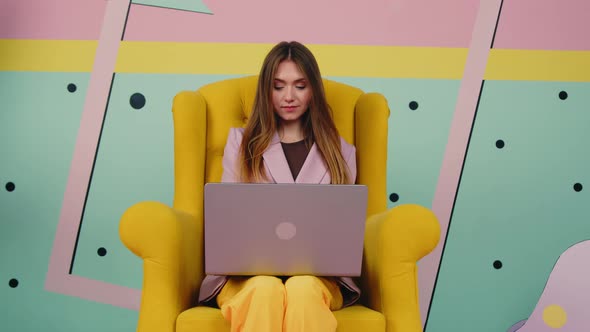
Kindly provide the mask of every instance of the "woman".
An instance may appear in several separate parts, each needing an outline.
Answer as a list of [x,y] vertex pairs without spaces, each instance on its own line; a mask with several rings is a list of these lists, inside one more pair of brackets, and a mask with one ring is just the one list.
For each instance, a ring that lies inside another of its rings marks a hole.
[[[231,128],[224,152],[222,182],[314,183],[349,184],[355,182],[356,173],[355,148],[340,137],[335,126],[326,100],[319,68],[313,54],[303,45],[297,42],[281,42],[272,49],[264,60],[260,74],[252,114],[245,128]],[[199,299],[201,303],[216,302],[225,318],[230,321],[232,331],[278,332],[283,331],[327,332],[336,330],[337,323],[332,312],[355,302],[360,297],[359,289],[350,278],[329,278],[310,276],[296,276],[283,279],[271,276],[237,277],[207,276],[202,284]]]

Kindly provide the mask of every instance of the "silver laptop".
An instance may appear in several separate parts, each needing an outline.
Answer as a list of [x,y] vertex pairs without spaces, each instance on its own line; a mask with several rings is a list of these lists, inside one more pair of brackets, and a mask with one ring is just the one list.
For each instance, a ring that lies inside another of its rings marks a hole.
[[205,254],[205,273],[216,275],[275,275],[279,276],[304,275],[331,276],[360,276],[361,271],[367,200],[367,188],[363,185],[287,184],[207,183],[205,187],[204,230]]

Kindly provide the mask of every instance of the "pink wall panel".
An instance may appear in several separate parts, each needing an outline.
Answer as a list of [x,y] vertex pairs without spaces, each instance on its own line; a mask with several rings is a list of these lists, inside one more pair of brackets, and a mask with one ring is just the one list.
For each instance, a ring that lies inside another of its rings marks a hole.
[[273,43],[278,41],[295,39],[305,43],[371,45],[421,46],[468,47],[476,14],[479,4],[479,0],[447,0],[441,1],[419,0],[376,0],[354,1],[328,0],[301,0],[294,2],[287,2],[272,0],[204,0],[205,4],[213,13],[212,15],[150,7],[139,5],[132,5],[125,35],[125,40],[195,42],[248,42]]
[[590,0],[519,0],[517,1],[504,1],[493,48],[522,49],[565,50],[590,50]]
[[13,39],[48,39],[71,40],[93,40],[98,38],[102,23],[107,0],[0,0],[0,38]]

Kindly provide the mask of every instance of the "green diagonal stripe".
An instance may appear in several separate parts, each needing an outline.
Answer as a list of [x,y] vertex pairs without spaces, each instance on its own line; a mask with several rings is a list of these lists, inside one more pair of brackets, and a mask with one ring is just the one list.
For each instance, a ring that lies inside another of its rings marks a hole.
[[212,14],[212,13],[203,2],[202,0],[132,0],[132,3],[167,8],[182,10],[197,12],[201,13]]

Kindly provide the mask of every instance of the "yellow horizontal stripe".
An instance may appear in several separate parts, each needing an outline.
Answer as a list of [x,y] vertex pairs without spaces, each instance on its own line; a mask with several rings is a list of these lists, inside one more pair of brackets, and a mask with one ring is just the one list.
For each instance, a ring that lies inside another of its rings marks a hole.
[[191,74],[238,74],[255,73],[260,66],[265,55],[269,49],[262,47],[258,44],[186,43],[164,42],[122,42],[120,48],[115,70],[119,73],[168,73]]
[[[467,49],[459,48],[399,47],[379,46],[327,45],[310,45],[309,47],[317,58],[323,75],[331,76],[440,78],[461,79],[467,54]],[[122,42],[116,68],[118,73],[172,73],[195,74],[254,74],[258,73],[264,57],[273,45],[269,44],[181,43],[169,42]]]
[[379,46],[353,46],[320,45],[309,47],[317,57],[323,73],[330,76],[377,77],[452,79],[461,79],[467,57],[468,49],[462,48],[407,47]]
[[[319,61],[323,74],[328,76],[426,78],[461,79],[468,50],[463,48],[396,47],[390,46],[319,45],[309,45]],[[262,60],[272,45],[267,44],[194,43],[138,42],[123,41],[119,50],[116,71],[122,73],[168,73],[191,74],[255,74],[259,70]],[[490,53],[484,78],[488,80],[526,80],[590,82],[590,51],[513,50],[493,49]],[[0,39],[0,71],[79,72],[91,72],[98,42],[94,40],[30,40]]]
[[486,70],[484,77],[487,80],[521,80],[544,81],[559,81],[590,82],[590,51],[565,51],[543,50],[517,50],[493,49],[490,53]]
[[79,40],[31,40],[9,39],[0,39],[0,71],[28,71],[51,72],[91,72],[98,42],[94,40],[89,41]]

